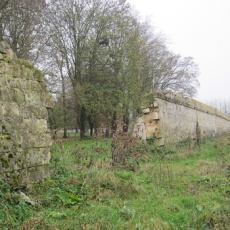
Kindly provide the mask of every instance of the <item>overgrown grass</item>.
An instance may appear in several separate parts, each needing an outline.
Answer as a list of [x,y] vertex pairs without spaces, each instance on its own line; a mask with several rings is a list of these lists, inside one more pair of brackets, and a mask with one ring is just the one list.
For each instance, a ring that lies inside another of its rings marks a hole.
[[112,229],[229,229],[230,223],[230,209],[229,205],[230,191],[230,146],[227,137],[207,140],[201,145],[201,149],[189,148],[186,145],[172,148],[158,147],[148,143],[137,148],[144,153],[138,165],[133,165],[133,161],[129,161],[127,167],[111,167],[110,162],[111,148],[111,141],[88,141],[73,143],[59,144],[53,145],[52,160],[50,165],[51,177],[42,183],[34,185],[24,192],[38,204],[33,207],[21,199],[19,195],[1,180],[0,207],[0,229]]

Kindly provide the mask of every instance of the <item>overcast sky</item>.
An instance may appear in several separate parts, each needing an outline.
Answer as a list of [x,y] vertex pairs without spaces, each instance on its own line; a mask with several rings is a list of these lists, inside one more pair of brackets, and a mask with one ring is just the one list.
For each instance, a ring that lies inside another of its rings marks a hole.
[[170,47],[174,52],[182,55],[183,56],[192,56],[199,67],[200,71],[199,81],[200,85],[198,92],[197,99],[203,101],[218,99],[225,99],[230,100],[230,0],[127,0],[139,12],[144,19],[147,16],[151,18],[152,24],[158,31],[166,35],[171,44]]

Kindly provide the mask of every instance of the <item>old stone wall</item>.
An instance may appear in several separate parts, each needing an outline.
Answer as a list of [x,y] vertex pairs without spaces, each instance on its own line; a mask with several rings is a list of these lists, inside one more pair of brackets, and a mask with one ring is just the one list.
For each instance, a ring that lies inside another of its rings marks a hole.
[[49,147],[51,144],[51,139],[47,129],[47,121],[48,117],[47,108],[52,107],[52,96],[47,93],[45,84],[41,72],[34,68],[30,63],[17,59],[11,49],[5,42],[1,42],[0,45],[0,177],[4,178],[14,186],[23,186],[40,181],[41,180],[49,175],[47,164],[49,163],[50,157],[50,152]]
[[138,118],[137,122],[134,129],[134,133],[144,139],[154,137],[156,137],[158,145],[162,145],[165,143],[179,142],[188,138],[192,139],[196,138],[199,131],[201,138],[210,136],[214,136],[230,132],[230,117],[227,115],[212,107],[205,104],[184,96],[180,94],[176,94],[170,91],[160,92],[146,96],[142,108],[142,116]]

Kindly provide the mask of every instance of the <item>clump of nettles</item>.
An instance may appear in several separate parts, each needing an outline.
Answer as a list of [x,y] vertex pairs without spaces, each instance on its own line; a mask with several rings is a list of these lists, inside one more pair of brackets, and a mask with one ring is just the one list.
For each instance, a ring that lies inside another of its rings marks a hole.
[[[113,134],[112,139],[108,139],[106,138],[102,139],[94,138],[88,147],[82,145],[78,143],[73,144],[72,148],[65,150],[62,143],[57,144],[58,148],[61,149],[60,153],[68,162],[68,158],[72,158],[71,163],[76,164],[80,167],[82,166],[90,168],[96,165],[100,165],[109,169],[113,169],[116,167],[120,167],[128,169],[135,171],[136,168],[139,167],[139,163],[150,156],[144,147],[143,141],[138,137],[134,136],[130,136],[127,132],[122,131],[121,129],[117,129]],[[51,161],[56,169],[57,169],[59,157],[55,157],[58,149],[54,148],[51,155],[52,156]]]
[[19,224],[22,223],[30,216],[35,212],[34,207],[33,207],[29,204],[26,203],[16,191],[13,191],[9,184],[8,184],[1,179],[0,180],[0,208],[1,206],[0,213],[0,229],[6,229],[6,225],[7,226],[13,229]]
[[138,166],[141,158],[144,154],[141,147],[141,142],[139,138],[127,135],[129,134],[121,131],[114,134],[113,137],[111,145],[111,166],[112,168],[118,165],[134,170],[136,165],[137,166]]

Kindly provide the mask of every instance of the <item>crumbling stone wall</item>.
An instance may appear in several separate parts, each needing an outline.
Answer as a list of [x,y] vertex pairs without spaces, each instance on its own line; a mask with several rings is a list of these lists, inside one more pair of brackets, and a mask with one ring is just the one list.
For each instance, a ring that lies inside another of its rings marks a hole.
[[25,61],[17,59],[16,57],[6,42],[1,42],[0,45],[0,177],[4,178],[14,186],[23,186],[40,181],[41,180],[49,175],[47,164],[49,163],[50,157],[50,152],[49,147],[51,144],[51,139],[47,127],[47,120],[48,116],[47,109],[52,107],[52,96],[47,93],[45,84],[41,72],[36,69],[29,63]]
[[158,145],[162,145],[165,143],[179,142],[188,138],[194,139],[198,136],[197,129],[198,127],[200,137],[202,138],[210,136],[214,136],[230,132],[230,117],[217,109],[195,100],[191,98],[185,97],[181,94],[176,94],[170,91],[159,91],[155,93],[147,95],[142,106],[142,116],[138,118],[137,122],[134,129],[134,133],[144,139],[154,137],[157,139]]

